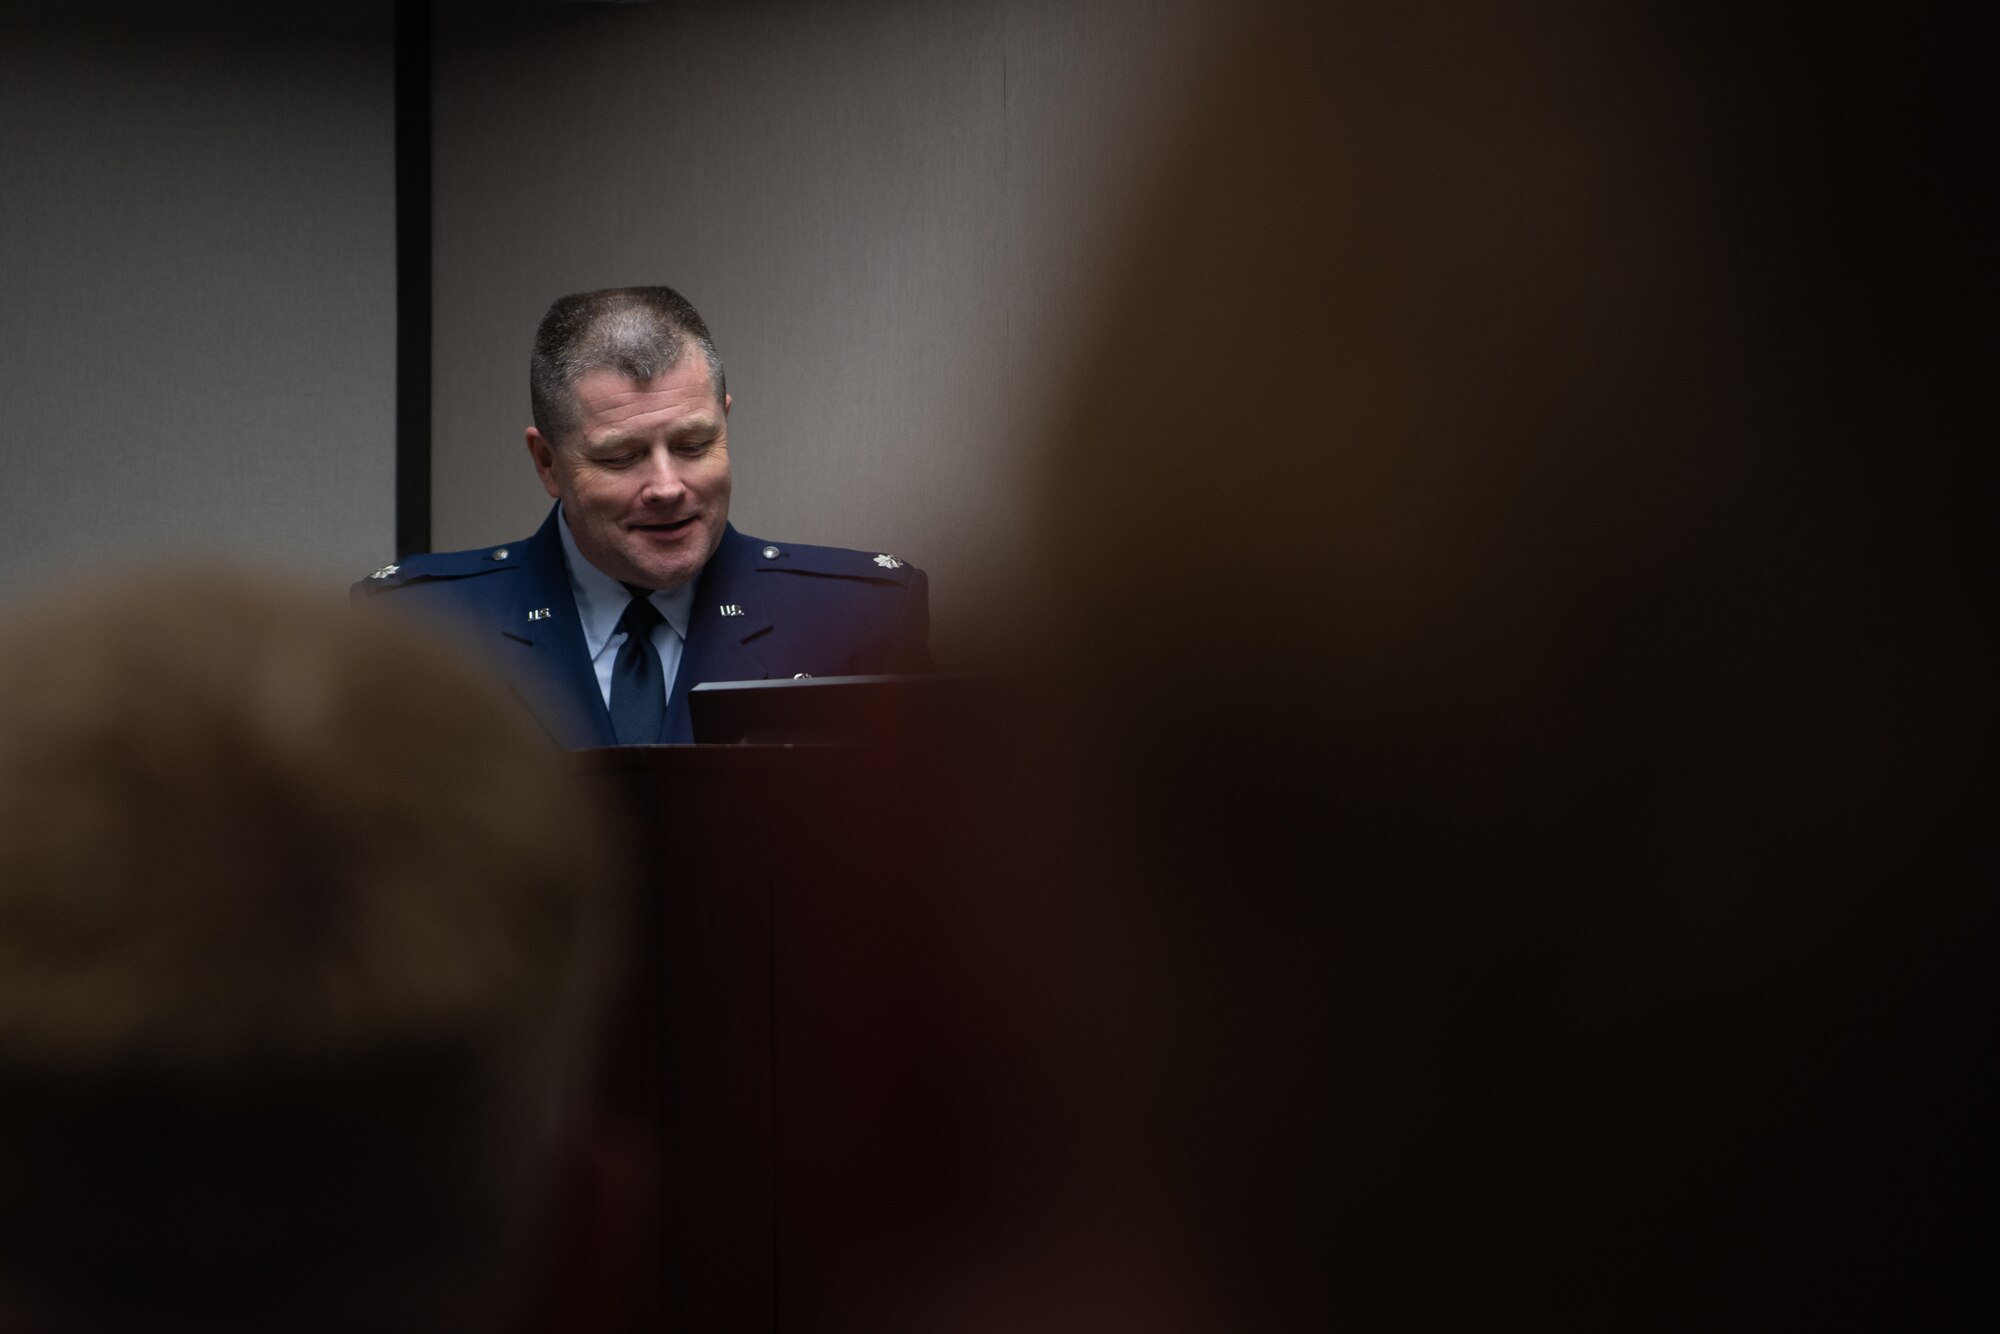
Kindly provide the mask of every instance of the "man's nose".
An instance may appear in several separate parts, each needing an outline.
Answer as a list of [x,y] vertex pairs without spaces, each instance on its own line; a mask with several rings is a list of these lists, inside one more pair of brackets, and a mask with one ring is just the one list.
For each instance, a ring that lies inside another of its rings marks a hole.
[[659,449],[650,454],[644,466],[645,471],[642,481],[640,499],[646,503],[677,500],[684,489],[675,461],[669,450]]

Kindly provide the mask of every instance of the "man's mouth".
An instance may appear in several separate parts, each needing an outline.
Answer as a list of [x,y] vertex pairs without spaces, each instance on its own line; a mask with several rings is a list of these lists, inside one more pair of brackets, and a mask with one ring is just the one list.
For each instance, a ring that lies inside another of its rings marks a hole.
[[660,534],[668,534],[681,531],[693,523],[697,516],[690,515],[674,521],[650,523],[634,523],[629,526],[636,531]]

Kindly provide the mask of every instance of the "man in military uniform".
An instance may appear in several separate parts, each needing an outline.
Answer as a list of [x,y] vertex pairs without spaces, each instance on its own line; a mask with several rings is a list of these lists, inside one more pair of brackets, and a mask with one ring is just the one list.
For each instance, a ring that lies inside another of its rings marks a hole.
[[698,312],[672,288],[647,286],[577,294],[557,299],[538,328],[531,367],[532,425],[525,436],[538,477],[557,504],[532,538],[484,549],[407,557],[355,585],[356,598],[392,593],[400,609],[449,619],[474,633],[476,647],[491,654],[558,741],[571,747],[692,741],[687,691],[700,682],[929,670],[927,577],[891,555],[765,541],[740,534],[727,522],[731,490],[727,419],[732,401],[712,339]]

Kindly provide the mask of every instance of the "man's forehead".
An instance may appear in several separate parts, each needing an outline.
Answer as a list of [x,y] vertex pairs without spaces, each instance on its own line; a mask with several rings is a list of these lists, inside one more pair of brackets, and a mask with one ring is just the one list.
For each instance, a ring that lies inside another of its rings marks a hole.
[[650,380],[640,381],[611,368],[595,368],[578,377],[572,391],[584,430],[593,434],[664,414],[674,423],[720,422],[723,410],[700,358],[683,358],[682,362]]

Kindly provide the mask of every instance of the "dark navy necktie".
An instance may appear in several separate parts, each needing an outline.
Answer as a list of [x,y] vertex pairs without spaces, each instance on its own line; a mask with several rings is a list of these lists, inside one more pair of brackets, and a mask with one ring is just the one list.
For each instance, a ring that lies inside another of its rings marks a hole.
[[618,625],[627,636],[614,658],[609,707],[614,733],[618,744],[651,744],[659,742],[666,710],[663,663],[652,641],[652,629],[664,620],[643,589],[635,589]]

